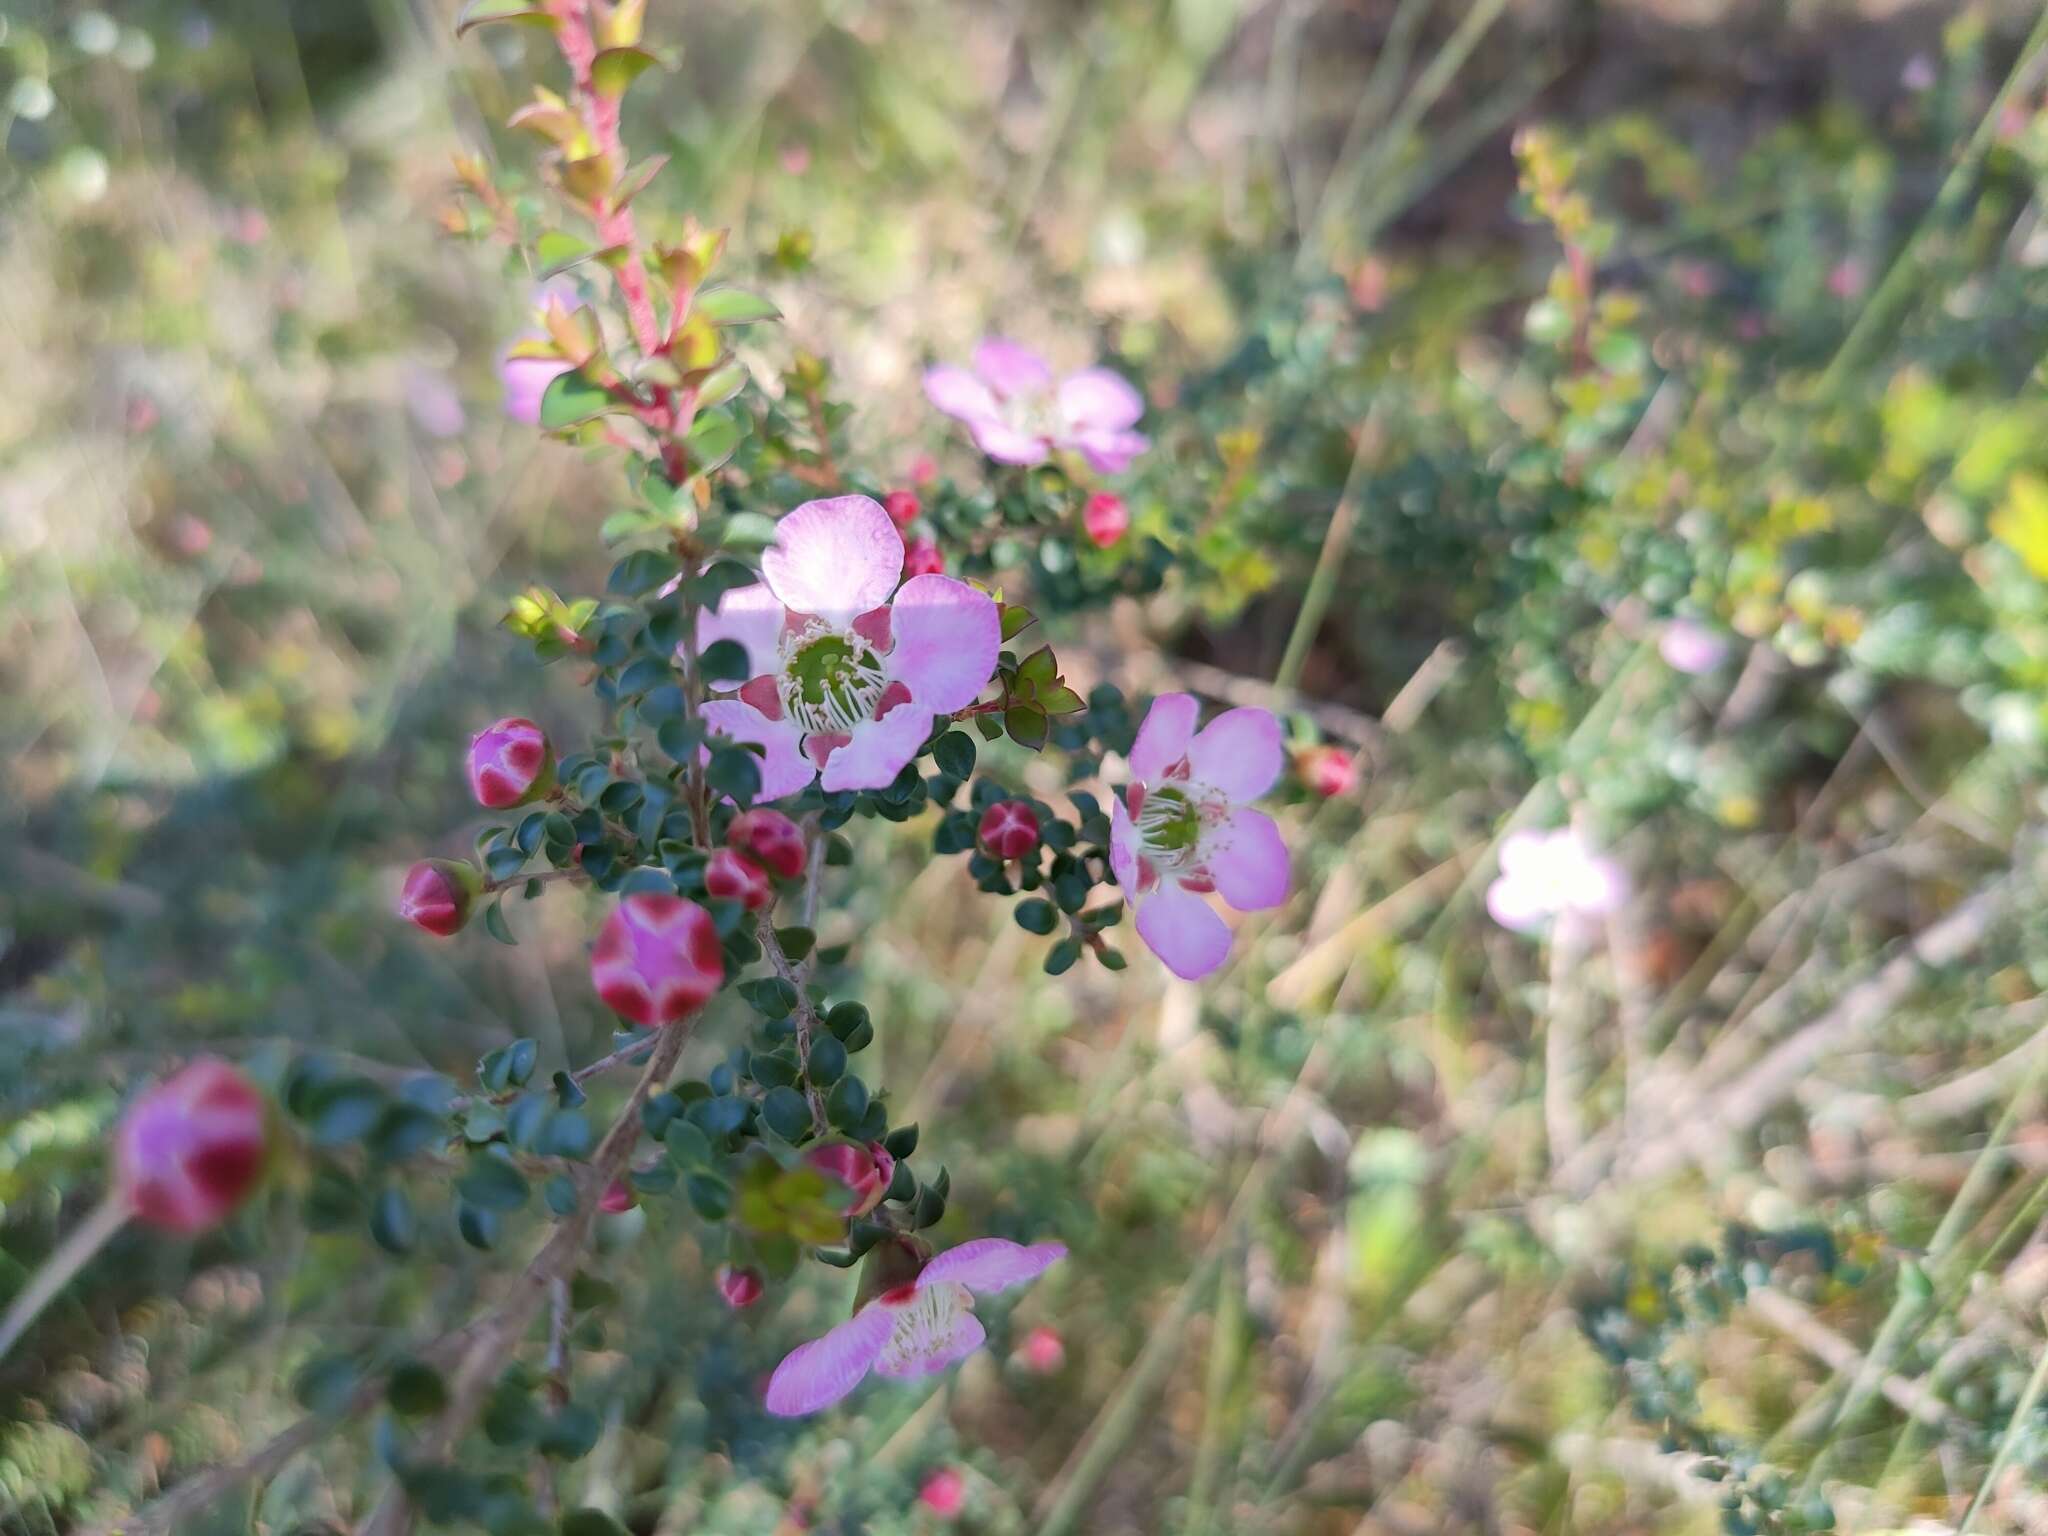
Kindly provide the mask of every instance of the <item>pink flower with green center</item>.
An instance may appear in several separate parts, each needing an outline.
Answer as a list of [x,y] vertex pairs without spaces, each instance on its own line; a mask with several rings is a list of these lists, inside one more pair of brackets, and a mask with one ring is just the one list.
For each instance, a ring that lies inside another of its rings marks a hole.
[[1500,872],[1487,891],[1486,902],[1489,913],[1503,926],[1521,933],[1535,932],[1554,919],[1587,920],[1614,911],[1628,895],[1628,879],[1618,861],[1596,854],[1575,830],[1568,827],[1549,831],[1517,831],[1503,839],[1498,858]]
[[1087,368],[1057,380],[1042,356],[1013,341],[991,336],[976,347],[971,370],[945,364],[928,370],[924,379],[926,396],[937,410],[966,424],[980,450],[997,462],[1027,466],[1043,463],[1056,451],[1077,451],[1099,474],[1119,474],[1150,445],[1147,437],[1133,429],[1144,413],[1143,396],[1122,376],[1103,368]]
[[980,1239],[963,1244],[933,1258],[911,1281],[886,1290],[820,1338],[800,1346],[782,1361],[767,1384],[766,1407],[771,1414],[791,1418],[818,1412],[847,1396],[872,1371],[896,1379],[913,1379],[947,1369],[986,1343],[986,1333],[973,1312],[973,1295],[994,1293],[1029,1282],[1067,1253],[1058,1242],[1025,1246],[1001,1239]]
[[706,702],[702,717],[714,732],[762,747],[760,797],[773,800],[800,791],[819,773],[825,791],[882,789],[915,758],[937,719],[972,704],[993,675],[1000,646],[1000,621],[995,600],[956,578],[923,573],[897,586],[904,567],[904,544],[885,510],[869,497],[854,495],[804,503],[780,520],[775,544],[762,554],[763,582],[726,593],[716,610],[700,617],[699,650],[729,639],[745,650],[750,676],[733,697]]
[[1274,821],[1247,805],[1270,789],[1283,769],[1281,726],[1270,712],[1256,708],[1232,708],[1197,731],[1198,703],[1191,694],[1168,694],[1155,698],[1128,757],[1134,781],[1112,805],[1111,867],[1135,911],[1139,936],[1176,975],[1192,981],[1213,971],[1228,954],[1231,929],[1203,897],[1212,891],[1239,912],[1281,905],[1289,892],[1290,860]]

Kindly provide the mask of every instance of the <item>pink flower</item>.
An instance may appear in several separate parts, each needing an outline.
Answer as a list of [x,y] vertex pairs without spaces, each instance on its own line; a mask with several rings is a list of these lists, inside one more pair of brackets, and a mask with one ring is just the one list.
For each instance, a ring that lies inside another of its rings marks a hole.
[[1299,775],[1306,786],[1323,798],[1334,798],[1350,794],[1357,788],[1358,776],[1355,761],[1352,755],[1341,748],[1327,745],[1310,748],[1299,754],[1296,765]]
[[220,1224],[251,1193],[263,1169],[268,1136],[266,1110],[260,1093],[239,1071],[217,1058],[200,1058],[141,1095],[125,1112],[115,1132],[115,1179],[122,1197],[141,1221],[173,1232],[194,1234]]
[[907,529],[921,513],[921,501],[914,491],[902,489],[888,491],[883,500],[883,505],[893,523],[900,529]]
[[728,848],[720,848],[711,854],[704,873],[705,891],[713,899],[737,902],[748,911],[756,911],[773,901],[773,891],[765,874],[758,865]]
[[735,1268],[730,1266],[721,1266],[716,1275],[716,1284],[725,1303],[734,1310],[744,1309],[758,1300],[764,1292],[764,1282],[760,1272],[750,1267]]
[[1566,827],[1547,832],[1521,831],[1510,834],[1502,842],[1499,853],[1499,875],[1490,886],[1485,900],[1490,914],[1503,926],[1518,932],[1532,932],[1554,917],[1594,917],[1613,911],[1627,895],[1627,877],[1616,861],[1595,854],[1572,828]]
[[500,810],[526,805],[550,791],[554,785],[554,762],[548,738],[539,726],[526,718],[507,716],[472,736],[467,763],[470,786],[476,801],[487,809]]
[[430,934],[446,938],[460,931],[468,920],[483,881],[474,866],[452,860],[434,859],[416,862],[407,872],[397,907],[398,915]]
[[944,560],[935,542],[928,539],[919,539],[907,542],[904,560],[904,572],[909,577],[944,574]]
[[675,1023],[693,1012],[718,990],[724,981],[723,957],[716,926],[701,906],[677,896],[641,892],[624,897],[602,927],[592,952],[591,975],[597,995],[615,1012],[635,1024],[651,1028]]
[[1057,1331],[1049,1327],[1039,1326],[1029,1331],[1016,1352],[1015,1359],[1028,1372],[1038,1375],[1053,1375],[1064,1366],[1066,1356],[1063,1341]]
[[1097,547],[1107,549],[1119,542],[1127,533],[1130,522],[1128,510],[1122,497],[1107,492],[1098,492],[1090,495],[1084,507],[1083,520],[1085,533]]
[[1040,833],[1039,821],[1032,807],[1024,801],[1008,800],[990,805],[979,823],[978,836],[981,845],[992,857],[1006,861],[1023,858],[1039,845]]
[[1695,620],[1679,618],[1667,624],[1659,637],[1658,648],[1664,661],[1675,670],[1692,675],[1702,675],[1716,670],[1728,655],[1730,647],[1726,638],[1714,629]]
[[938,466],[935,459],[929,454],[920,453],[911,460],[907,470],[908,476],[914,484],[922,485],[932,483],[938,477]]
[[779,1364],[768,1385],[765,1405],[771,1414],[791,1418],[818,1412],[848,1395],[872,1369],[892,1378],[913,1378],[942,1371],[981,1347],[987,1336],[972,1311],[973,1293],[993,1293],[1028,1282],[1067,1253],[1060,1243],[1041,1243],[1026,1247],[1003,1239],[981,1239],[962,1244],[935,1258],[910,1282],[885,1291],[822,1337],[798,1347]]
[[714,732],[763,747],[761,797],[773,800],[796,793],[820,770],[825,791],[884,788],[915,758],[937,719],[971,704],[993,675],[1001,641],[997,605],[987,594],[943,574],[917,574],[897,588],[904,561],[903,543],[883,507],[868,497],[855,495],[805,503],[780,520],[776,543],[762,554],[763,582],[726,593],[717,610],[700,617],[698,646],[729,638],[745,649],[752,677],[733,697],[705,703],[702,716]]
[[845,1212],[850,1218],[865,1215],[882,1202],[893,1178],[894,1158],[877,1142],[863,1146],[848,1142],[830,1142],[813,1146],[804,1153],[804,1162],[846,1186],[854,1194],[854,1202]]
[[533,426],[539,425],[542,401],[547,389],[557,377],[572,370],[572,365],[564,359],[508,355],[500,362],[499,375],[505,393],[504,410],[511,419]]
[[807,862],[807,852],[802,831],[789,817],[772,809],[760,808],[745,811],[734,817],[726,833],[727,844],[746,853],[780,878],[793,879],[802,874]]
[[1284,765],[1280,727],[1272,713],[1255,707],[1228,710],[1197,732],[1198,703],[1191,694],[1166,694],[1154,700],[1128,758],[1134,781],[1112,805],[1111,868],[1135,908],[1138,934],[1175,974],[1191,981],[1217,968],[1228,953],[1231,930],[1202,897],[1212,890],[1240,912],[1270,908],[1284,901],[1289,889],[1289,857],[1274,821],[1246,804],[1268,791]]
[[599,1210],[608,1214],[619,1214],[633,1208],[636,1202],[632,1190],[624,1179],[614,1179],[608,1184],[599,1201]]
[[958,1516],[964,1507],[966,1488],[965,1478],[958,1468],[947,1466],[934,1471],[921,1487],[918,1496],[919,1502],[941,1519],[950,1520]]
[[466,415],[460,398],[447,376],[439,371],[422,366],[413,366],[404,371],[403,394],[407,408],[417,426],[430,436],[447,438],[459,435],[466,427]]
[[972,371],[947,364],[928,370],[924,380],[925,394],[936,409],[967,424],[979,448],[997,462],[1029,466],[1044,462],[1054,451],[1078,451],[1099,474],[1118,474],[1149,446],[1149,439],[1132,429],[1144,413],[1144,400],[1129,382],[1109,370],[1089,367],[1056,382],[1048,365],[1038,354],[1012,341],[991,336],[975,348]]

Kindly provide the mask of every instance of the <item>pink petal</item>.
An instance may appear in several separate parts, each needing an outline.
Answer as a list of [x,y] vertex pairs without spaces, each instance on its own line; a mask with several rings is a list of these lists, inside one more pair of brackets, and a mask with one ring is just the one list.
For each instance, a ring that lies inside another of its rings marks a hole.
[[1045,360],[1032,350],[1006,338],[992,337],[983,340],[976,348],[973,357],[974,371],[997,395],[1006,399],[1043,392],[1052,386],[1052,373]]
[[1104,368],[1090,368],[1068,376],[1059,384],[1057,397],[1061,415],[1075,430],[1115,432],[1134,426],[1144,413],[1144,400],[1137,390],[1120,375]]
[[1502,926],[1516,932],[1527,933],[1539,928],[1551,914],[1537,883],[1513,874],[1503,873],[1487,888],[1486,903],[1489,914]]
[[847,1396],[868,1373],[890,1336],[893,1320],[886,1307],[871,1305],[845,1322],[840,1323],[821,1338],[797,1347],[778,1365],[766,1389],[765,1406],[772,1415],[794,1418],[817,1412]]
[[1230,930],[1221,917],[1200,897],[1168,881],[1138,905],[1136,927],[1141,937],[1167,967],[1184,980],[1196,980],[1217,968],[1229,954]]
[[801,749],[802,733],[792,722],[769,720],[752,706],[735,699],[713,699],[701,707],[702,719],[711,730],[736,741],[760,744],[766,752],[757,762],[762,782],[758,799],[773,801],[798,792],[811,782],[815,769]]
[[1142,433],[1123,431],[1119,432],[1085,432],[1074,435],[1068,444],[1078,450],[1097,473],[1108,475],[1120,474],[1150,446],[1150,439]]
[[996,419],[999,415],[998,402],[986,384],[965,369],[955,366],[943,365],[927,370],[923,381],[925,393],[930,403],[943,414],[968,422]]
[[1045,437],[1019,431],[996,419],[978,419],[970,422],[971,433],[982,452],[996,462],[1024,466],[1032,466],[1044,462],[1050,453],[1050,444]]
[[1503,874],[1521,874],[1533,871],[1542,866],[1548,856],[1553,835],[1543,831],[1519,830],[1509,834],[1501,840],[1497,857],[1498,867]]
[[1626,872],[1617,861],[1603,856],[1582,854],[1581,861],[1571,870],[1567,883],[1567,900],[1574,911],[1590,915],[1605,915],[1617,909],[1626,898],[1629,884]]
[[1290,881],[1290,856],[1273,819],[1256,810],[1240,809],[1203,841],[1203,861],[1225,902],[1239,911],[1260,910],[1280,905],[1287,897]]
[[1198,703],[1192,694],[1175,693],[1156,696],[1136,737],[1129,759],[1131,771],[1138,781],[1148,784],[1157,783],[1188,751],[1199,712]]
[[828,617],[843,623],[888,601],[901,575],[904,544],[882,506],[867,496],[853,495],[806,502],[783,517],[777,526],[775,543],[762,553],[764,581],[784,606],[799,613]]
[[764,674],[774,662],[785,611],[782,604],[765,584],[758,583],[724,592],[716,609],[699,612],[696,641],[700,653],[719,640],[732,639],[746,650],[750,674]]
[[821,785],[827,792],[886,788],[915,756],[932,729],[933,713],[917,704],[906,704],[893,709],[886,717],[861,723],[853,728],[846,742],[831,752],[822,770]]
[[985,1329],[971,1310],[963,1309],[955,1316],[950,1334],[934,1342],[931,1354],[906,1356],[900,1363],[882,1362],[876,1366],[877,1373],[895,1379],[915,1379],[944,1371],[979,1349],[986,1341]]
[[1135,903],[1142,875],[1139,861],[1137,832],[1120,794],[1112,798],[1112,834],[1110,848],[1111,868],[1128,901]]
[[994,674],[1001,643],[999,607],[990,596],[955,578],[929,574],[913,577],[897,593],[891,620],[895,643],[885,662],[889,675],[909,685],[917,704],[934,713],[948,714],[972,704]]
[[1052,1241],[1025,1246],[1005,1239],[985,1238],[963,1243],[935,1257],[920,1274],[917,1283],[920,1289],[939,1283],[958,1283],[980,1293],[994,1293],[1030,1281],[1067,1254],[1066,1246]]
[[1278,778],[1285,763],[1279,721],[1266,709],[1242,706],[1224,712],[1197,733],[1187,748],[1191,779],[1212,788],[1234,804],[1248,802],[1267,792]]

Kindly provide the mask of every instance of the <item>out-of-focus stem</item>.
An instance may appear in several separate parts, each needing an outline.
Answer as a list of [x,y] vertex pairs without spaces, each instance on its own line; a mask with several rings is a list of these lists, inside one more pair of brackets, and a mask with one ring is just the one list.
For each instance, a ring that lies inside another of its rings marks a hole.
[[108,1196],[48,1257],[13,1301],[0,1323],[0,1359],[4,1357],[52,1300],[127,1222],[133,1210],[118,1191]]

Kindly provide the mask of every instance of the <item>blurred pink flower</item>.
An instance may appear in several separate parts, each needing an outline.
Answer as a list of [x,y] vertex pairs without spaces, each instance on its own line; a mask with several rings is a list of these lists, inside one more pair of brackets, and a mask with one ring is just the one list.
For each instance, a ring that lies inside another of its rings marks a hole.
[[759,1271],[750,1267],[734,1267],[729,1265],[720,1267],[716,1275],[715,1282],[723,1300],[732,1310],[741,1310],[751,1305],[760,1298],[765,1288],[764,1281]]
[[1628,895],[1628,879],[1618,862],[1595,853],[1571,827],[1544,832],[1519,830],[1506,836],[1499,851],[1499,874],[1486,892],[1487,911],[1504,927],[1523,933],[1537,930],[1554,917],[1597,917],[1615,910]]
[[1679,618],[1668,622],[1659,637],[1658,646],[1661,658],[1675,670],[1692,675],[1702,675],[1716,670],[1727,657],[1730,647],[1726,637],[1710,627],[1695,620]]
[[676,896],[640,892],[623,897],[601,929],[590,960],[593,987],[607,1006],[630,1022],[649,1028],[673,1024],[696,1010],[724,984],[724,964],[718,932],[709,914],[697,904]]
[[241,1072],[218,1058],[202,1057],[143,1093],[124,1113],[115,1132],[115,1180],[123,1199],[139,1220],[156,1227],[186,1235],[206,1230],[224,1221],[253,1189],[262,1172],[268,1140],[267,1115],[262,1096]]
[[822,1337],[794,1349],[775,1370],[766,1389],[766,1407],[771,1414],[791,1418],[818,1412],[844,1398],[873,1370],[891,1378],[914,1378],[944,1370],[980,1348],[987,1336],[972,1310],[974,1293],[995,1293],[1030,1281],[1067,1253],[1058,1242],[1024,1246],[1002,1239],[980,1239],[960,1245],[932,1259],[912,1281],[885,1291]]
[[1091,495],[1084,506],[1083,521],[1085,532],[1097,547],[1107,549],[1119,542],[1128,531],[1130,520],[1127,506],[1122,497],[1106,492],[1098,492]]
[[834,1141],[813,1146],[804,1153],[803,1162],[846,1186],[855,1198],[846,1213],[849,1217],[865,1216],[885,1199],[894,1172],[895,1160],[879,1142],[863,1146],[848,1142]]
[[415,365],[405,369],[403,388],[405,403],[415,423],[424,432],[433,437],[452,437],[461,433],[466,425],[466,415],[460,397],[445,374],[427,367]]
[[812,162],[812,153],[810,147],[801,141],[791,141],[784,144],[779,153],[780,164],[785,172],[793,176],[801,176],[806,173]]
[[913,490],[897,489],[887,493],[883,499],[883,504],[893,523],[900,529],[907,529],[919,516],[921,509],[920,499]]
[[760,797],[772,800],[798,792],[820,771],[825,791],[884,788],[916,755],[937,719],[973,702],[994,673],[1001,638],[995,600],[963,582],[940,574],[918,574],[897,587],[906,557],[900,536],[884,509],[869,497],[853,495],[806,503],[784,516],[762,561],[763,583],[726,592],[716,611],[701,615],[697,638],[700,651],[723,639],[744,649],[751,677],[733,697],[710,700],[702,711],[712,731],[762,747]]
[[1088,368],[1056,381],[1044,358],[1016,342],[991,336],[975,348],[972,371],[948,364],[929,369],[924,378],[925,392],[934,408],[965,423],[982,451],[997,462],[1027,466],[1042,463],[1056,450],[1078,451],[1098,473],[1118,474],[1149,446],[1149,439],[1132,429],[1144,413],[1144,399],[1126,379],[1104,368]]
[[1324,745],[1305,749],[1296,758],[1297,771],[1305,785],[1315,793],[1326,798],[1334,798],[1350,794],[1357,788],[1358,776],[1356,762],[1352,754],[1338,746]]
[[727,844],[746,853],[780,878],[793,879],[802,873],[807,862],[807,852],[802,831],[788,816],[771,809],[759,808],[742,812],[734,818],[726,833]]
[[1862,293],[1867,283],[1865,267],[1861,261],[1853,257],[1845,257],[1829,270],[1826,282],[1829,292],[1836,297],[1845,300],[1856,297]]
[[957,1468],[948,1466],[934,1471],[921,1486],[917,1500],[940,1519],[950,1520],[957,1517],[964,1507],[966,1488],[965,1478]]
[[944,560],[935,542],[928,539],[915,539],[906,544],[903,569],[907,577],[944,574]]
[[906,472],[913,484],[926,485],[937,479],[939,466],[930,454],[920,453],[911,460]]
[[1039,1375],[1056,1374],[1064,1366],[1066,1355],[1063,1340],[1057,1331],[1047,1326],[1038,1326],[1029,1331],[1015,1353],[1015,1359],[1027,1372]]
[[1214,970],[1228,954],[1231,930],[1202,896],[1212,890],[1240,912],[1270,908],[1286,900],[1290,878],[1290,858],[1272,819],[1247,805],[1270,789],[1283,768],[1280,725],[1269,711],[1247,707],[1228,710],[1197,732],[1198,704],[1193,695],[1178,693],[1155,698],[1128,758],[1134,781],[1112,805],[1111,866],[1127,898],[1136,908],[1136,927],[1142,939],[1176,975],[1192,981]]
[[624,1179],[613,1179],[606,1188],[599,1201],[599,1210],[607,1214],[619,1214],[633,1208],[636,1202],[632,1190]]
[[507,417],[534,427],[539,425],[542,401],[547,389],[557,377],[572,370],[572,365],[561,358],[538,358],[507,355],[500,363],[499,374],[505,392],[504,407]]
[[705,867],[704,880],[706,894],[713,899],[736,902],[749,911],[757,911],[773,901],[773,890],[763,870],[751,860],[729,848],[713,850]]
[[472,738],[467,759],[468,778],[475,800],[486,809],[501,810],[526,805],[554,788],[553,758],[548,738],[537,724],[522,717],[506,717],[485,728]]

